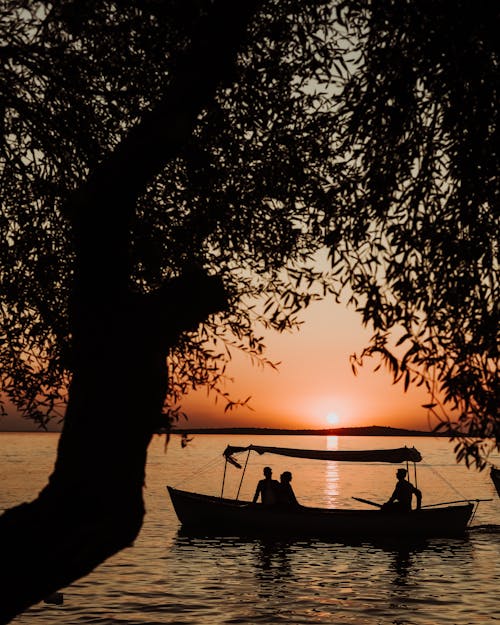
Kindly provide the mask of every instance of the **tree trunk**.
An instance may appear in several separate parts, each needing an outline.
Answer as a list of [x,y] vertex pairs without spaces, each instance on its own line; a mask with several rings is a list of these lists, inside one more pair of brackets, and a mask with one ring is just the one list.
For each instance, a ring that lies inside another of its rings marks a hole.
[[139,344],[140,328],[134,328],[133,341],[114,330],[96,360],[80,357],[78,369],[73,376],[63,432],[60,438],[56,465],[48,484],[35,501],[9,510],[0,519],[2,561],[0,622],[5,623],[25,608],[88,573],[107,558],[133,542],[141,526],[144,513],[142,494],[147,447],[153,431],[152,423],[161,410],[166,384],[165,363],[152,350]]
[[6,511],[0,518],[0,624],[6,623],[26,608],[86,574],[119,550],[132,544],[141,527],[144,511],[142,492],[147,449],[164,401],[167,385],[165,355],[182,330],[189,329],[226,304],[219,281],[200,274],[186,276],[151,297],[141,297],[128,292],[128,228],[138,196],[167,160],[175,155],[189,137],[201,109],[209,104],[218,84],[229,77],[246,26],[258,3],[216,0],[206,18],[200,21],[202,31],[182,58],[161,102],[136,126],[117,149],[93,174],[68,204],[67,213],[74,226],[77,256],[73,305],[74,346],[72,360],[73,373],[64,425],[53,474],[37,499]]

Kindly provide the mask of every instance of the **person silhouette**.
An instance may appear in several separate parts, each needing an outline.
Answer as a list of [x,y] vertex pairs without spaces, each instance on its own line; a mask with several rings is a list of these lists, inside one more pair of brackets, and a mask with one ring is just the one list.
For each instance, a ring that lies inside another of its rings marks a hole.
[[401,468],[396,471],[397,483],[393,493],[390,498],[382,507],[383,510],[406,512],[411,511],[412,495],[415,495],[417,504],[416,509],[420,509],[421,505],[422,495],[421,491],[414,486],[406,479],[407,471]]
[[278,503],[285,505],[299,505],[291,485],[292,475],[291,471],[286,471],[281,474],[280,479],[280,485],[278,497]]
[[253,503],[256,503],[260,495],[262,504],[267,505],[272,505],[277,503],[278,495],[278,490],[280,487],[280,483],[276,480],[272,479],[272,469],[266,466],[263,470],[264,478],[259,481],[253,499]]

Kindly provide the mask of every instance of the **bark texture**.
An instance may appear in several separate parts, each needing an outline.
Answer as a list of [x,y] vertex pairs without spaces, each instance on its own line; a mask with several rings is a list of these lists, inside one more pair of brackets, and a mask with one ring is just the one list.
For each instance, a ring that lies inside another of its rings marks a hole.
[[73,372],[66,415],[53,474],[37,499],[6,511],[0,518],[0,623],[7,623],[23,610],[86,574],[115,553],[132,544],[141,527],[144,514],[142,491],[148,445],[161,411],[167,389],[166,354],[181,332],[193,328],[210,313],[223,309],[226,303],[221,281],[200,272],[189,272],[150,297],[134,295],[127,286],[130,266],[128,232],[136,201],[148,182],[188,139],[200,111],[209,104],[219,83],[229,79],[245,29],[259,3],[216,0],[200,22],[191,46],[179,59],[163,97],[69,201],[66,210],[75,235],[76,257],[75,282],[72,306],[74,343],[71,358]]

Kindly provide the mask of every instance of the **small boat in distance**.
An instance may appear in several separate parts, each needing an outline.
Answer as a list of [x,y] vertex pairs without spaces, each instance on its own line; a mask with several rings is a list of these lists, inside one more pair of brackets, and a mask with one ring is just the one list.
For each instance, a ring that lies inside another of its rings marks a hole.
[[167,486],[174,509],[184,529],[193,530],[219,535],[246,535],[313,536],[333,538],[345,536],[368,537],[382,536],[403,538],[459,535],[465,532],[479,501],[465,500],[427,506],[408,512],[399,512],[383,509],[380,504],[355,498],[380,509],[347,509],[281,505],[266,505],[238,499],[239,491],[236,499],[224,498],[223,494],[227,463],[242,468],[232,455],[243,452],[270,453],[297,458],[315,459],[329,461],[415,463],[422,459],[420,453],[414,448],[402,448],[385,450],[345,451],[310,450],[251,445],[247,447],[228,446],[223,454],[226,461],[222,488],[220,497],[190,492]]
[[499,497],[500,497],[500,469],[495,467],[491,467],[490,471],[490,475]]

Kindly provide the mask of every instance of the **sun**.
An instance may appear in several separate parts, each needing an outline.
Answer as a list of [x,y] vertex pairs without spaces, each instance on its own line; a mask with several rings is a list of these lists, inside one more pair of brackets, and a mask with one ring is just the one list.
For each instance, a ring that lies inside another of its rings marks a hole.
[[336,425],[340,422],[340,418],[337,413],[333,412],[329,412],[326,416],[326,420],[328,424],[332,425]]

